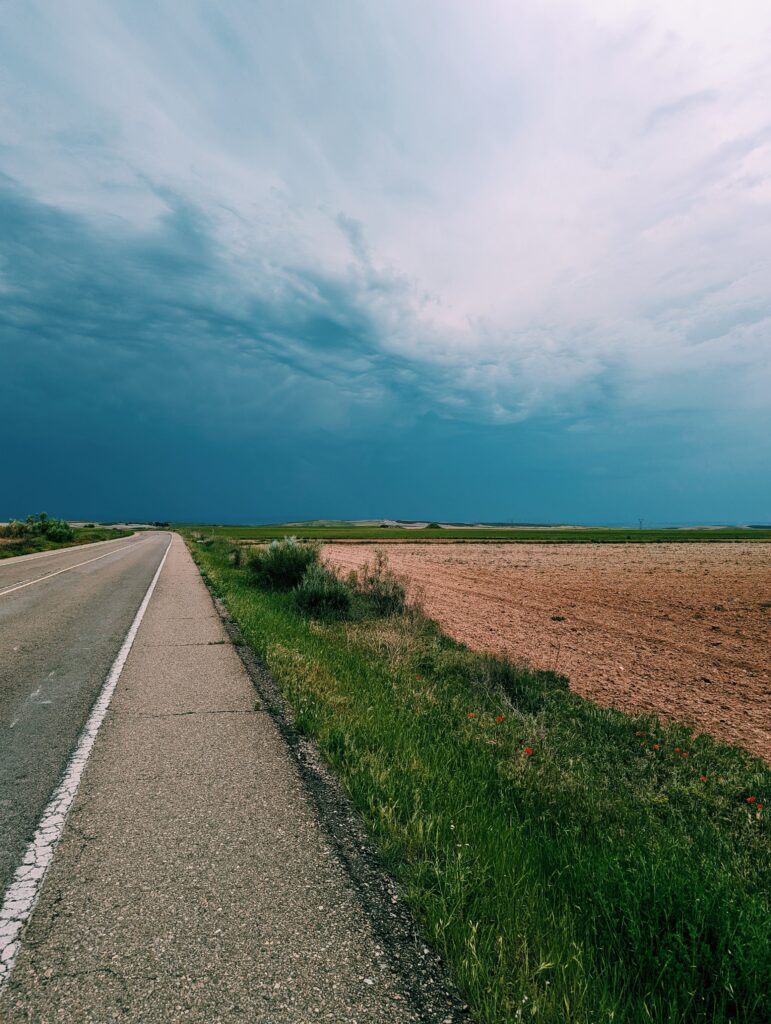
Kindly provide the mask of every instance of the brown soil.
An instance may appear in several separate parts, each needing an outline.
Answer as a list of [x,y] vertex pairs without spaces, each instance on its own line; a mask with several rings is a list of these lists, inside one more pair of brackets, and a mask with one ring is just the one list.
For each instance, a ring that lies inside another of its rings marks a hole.
[[[406,545],[388,548],[389,563],[449,634],[477,649],[501,653],[568,675],[573,690],[599,703],[631,712],[652,713],[687,723],[724,741],[736,743],[771,762],[771,544],[648,544],[644,545],[496,544]],[[343,571],[355,568],[373,557],[372,546],[352,543],[325,546],[325,560]]]

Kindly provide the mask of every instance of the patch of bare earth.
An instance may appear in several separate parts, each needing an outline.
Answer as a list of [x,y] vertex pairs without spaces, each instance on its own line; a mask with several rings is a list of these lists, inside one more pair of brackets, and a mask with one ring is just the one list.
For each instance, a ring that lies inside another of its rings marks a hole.
[[[686,723],[771,761],[771,543],[587,545],[555,544],[456,544],[426,545],[406,543],[387,547],[389,562],[448,633],[473,648],[499,653],[568,675],[572,690],[601,704],[632,712],[652,713]],[[325,546],[324,559],[345,572],[373,558],[372,545],[338,544]]]

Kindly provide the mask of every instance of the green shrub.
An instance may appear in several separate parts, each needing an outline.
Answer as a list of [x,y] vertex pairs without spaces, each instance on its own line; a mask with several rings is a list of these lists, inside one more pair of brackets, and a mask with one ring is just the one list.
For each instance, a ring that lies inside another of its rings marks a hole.
[[344,580],[328,567],[315,560],[309,565],[301,581],[294,589],[295,600],[298,608],[306,614],[313,616],[339,619],[360,620],[389,617],[403,613],[406,606],[406,592],[402,584],[388,567],[386,556],[378,552],[373,565],[367,563],[357,572],[353,572]]
[[425,529],[436,530],[441,529],[440,524],[436,522],[430,522],[424,527]]
[[295,537],[289,537],[279,540],[275,540],[266,548],[259,549],[251,554],[247,560],[247,566],[253,583],[262,589],[281,591],[287,591],[297,587],[309,567],[318,563],[319,547],[318,543],[299,543]]
[[358,572],[351,575],[351,582],[357,591],[357,603],[361,617],[384,617],[399,614],[405,610],[406,596],[405,588],[389,567],[386,555],[378,551],[373,565],[365,564]]
[[67,521],[54,519],[47,521],[45,529],[41,532],[50,540],[57,543],[65,542],[73,539],[75,534],[73,529]]
[[351,614],[354,593],[350,585],[325,566],[315,563],[310,565],[298,586],[293,591],[297,605],[304,613],[317,617],[342,619],[349,618]]

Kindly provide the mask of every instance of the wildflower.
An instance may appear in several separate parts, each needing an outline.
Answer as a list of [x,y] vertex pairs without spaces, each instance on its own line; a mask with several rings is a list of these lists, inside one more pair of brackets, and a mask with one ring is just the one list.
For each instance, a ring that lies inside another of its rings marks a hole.
[[682,749],[678,746],[677,745],[674,749],[674,751],[679,753],[681,750]]
[[762,804],[757,804],[757,810],[762,810],[764,805]]
[[529,747],[524,747],[524,751],[525,753],[528,757],[532,756],[534,752],[533,748]]
[[708,777],[704,775],[700,775],[700,782],[701,780],[704,784],[705,783],[708,781]]
[[656,743],[652,745],[652,749],[655,750],[659,750],[661,745],[658,743]]
[[757,798],[756,796],[749,796],[746,798],[746,802],[750,804],[756,802]]
[[476,717],[476,713],[472,712],[469,712],[466,716],[470,719],[472,719]]
[[496,722],[500,722],[504,721],[505,717],[503,714],[502,714],[495,716],[495,718]]
[[689,756],[689,752],[685,751],[683,751],[682,750],[681,755],[684,758],[688,758]]
[[643,730],[636,730],[635,732],[635,736],[641,736],[645,735],[645,731]]

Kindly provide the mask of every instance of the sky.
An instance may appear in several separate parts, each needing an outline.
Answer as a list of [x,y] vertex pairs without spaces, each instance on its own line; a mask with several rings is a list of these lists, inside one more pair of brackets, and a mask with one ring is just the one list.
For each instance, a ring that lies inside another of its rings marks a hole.
[[765,0],[474,0],[57,0],[0,1],[0,518],[42,509],[73,518],[259,522],[327,517],[595,523],[771,522],[771,5]]

